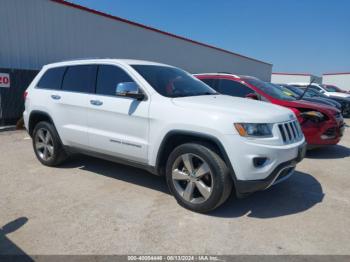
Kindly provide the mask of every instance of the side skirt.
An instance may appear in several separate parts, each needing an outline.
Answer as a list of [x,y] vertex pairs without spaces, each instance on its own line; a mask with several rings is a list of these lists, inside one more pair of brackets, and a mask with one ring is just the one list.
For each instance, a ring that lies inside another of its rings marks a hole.
[[105,154],[92,151],[84,149],[76,148],[77,147],[64,146],[65,150],[70,154],[82,154],[90,156],[97,158],[102,159],[120,164],[126,165],[145,170],[146,171],[155,175],[160,176],[160,175],[155,167],[148,165],[144,163],[137,162],[128,160],[128,159],[117,157],[110,155]]

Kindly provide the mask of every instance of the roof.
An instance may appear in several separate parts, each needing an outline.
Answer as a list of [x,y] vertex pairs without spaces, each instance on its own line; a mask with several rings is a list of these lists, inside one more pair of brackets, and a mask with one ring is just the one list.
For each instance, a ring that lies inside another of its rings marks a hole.
[[219,51],[236,56],[237,56],[251,60],[257,62],[269,65],[273,65],[272,64],[236,53],[217,47],[204,43],[200,42],[184,37],[177,35],[164,31],[139,23],[135,22],[116,16],[115,16],[105,13],[92,9],[76,4],[62,0],[50,0],[50,1],[67,6],[85,11],[90,13],[108,18],[117,21],[129,24],[138,27],[155,32],[161,34],[174,38],[178,39],[198,45],[213,49]]
[[313,76],[312,74],[308,73],[293,73],[277,72],[272,72],[272,74],[277,75],[291,75],[306,76]]
[[241,78],[237,75],[236,75],[228,73],[197,73],[192,75],[197,76],[231,76],[237,78]]
[[142,60],[126,59],[103,58],[102,59],[98,58],[94,58],[92,59],[76,59],[63,61],[52,63],[45,65],[48,67],[64,66],[71,65],[89,64],[104,63],[115,63],[131,65],[156,65],[167,66],[172,67],[170,66],[165,64],[149,61]]
[[325,73],[322,75],[346,75],[350,74],[350,72],[338,72],[334,73]]
[[317,83],[311,83],[311,84],[308,82],[293,82],[289,83],[286,84],[290,85],[294,85],[307,86],[312,85],[317,86],[321,86]]

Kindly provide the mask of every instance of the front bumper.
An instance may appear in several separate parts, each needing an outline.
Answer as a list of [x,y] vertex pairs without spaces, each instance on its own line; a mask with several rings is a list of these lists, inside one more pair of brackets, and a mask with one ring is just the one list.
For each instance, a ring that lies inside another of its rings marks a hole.
[[306,122],[301,125],[305,138],[307,142],[310,147],[314,146],[329,145],[333,145],[337,144],[340,140],[343,134],[345,126],[343,119],[338,119],[335,121],[327,121],[319,123]]
[[[280,177],[288,175],[299,161],[303,158],[305,150],[305,140],[303,136],[300,140],[289,144],[282,144],[281,138],[276,136],[277,137],[262,139],[249,139],[236,135],[228,135],[222,137],[223,145],[229,161],[231,173],[235,184],[237,196],[243,195],[265,189],[275,183],[278,179]],[[264,161],[259,161],[261,159]]]
[[258,180],[237,180],[235,185],[236,187],[236,195],[239,197],[243,197],[257,191],[265,190],[271,186],[279,183],[289,178],[293,174],[297,163],[298,163],[304,158],[306,150],[306,143],[299,146],[298,155],[295,159],[281,163],[273,170],[269,176],[264,179]]

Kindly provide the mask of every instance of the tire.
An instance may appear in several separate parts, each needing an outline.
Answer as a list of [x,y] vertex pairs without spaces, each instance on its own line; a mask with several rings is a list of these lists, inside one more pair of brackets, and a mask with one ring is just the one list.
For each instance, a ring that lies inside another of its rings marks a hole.
[[67,154],[64,149],[58,134],[53,124],[43,121],[37,124],[34,129],[32,138],[34,152],[39,161],[44,165],[54,167],[52,166],[57,166],[63,162],[67,158]]
[[213,210],[225,202],[230,195],[233,187],[233,182],[226,164],[221,158],[210,146],[194,143],[186,143],[175,148],[171,153],[168,158],[166,166],[166,177],[167,183],[171,192],[181,206],[196,212],[204,213]]

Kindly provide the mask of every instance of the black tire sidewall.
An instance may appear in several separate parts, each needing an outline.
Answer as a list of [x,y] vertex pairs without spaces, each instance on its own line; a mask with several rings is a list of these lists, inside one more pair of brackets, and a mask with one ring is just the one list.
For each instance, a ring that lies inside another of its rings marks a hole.
[[[222,201],[225,185],[225,181],[227,181],[228,171],[223,161],[219,161],[218,156],[213,151],[206,147],[202,145],[193,143],[190,143],[181,145],[173,150],[173,151],[169,156],[166,167],[166,178],[169,189],[180,205],[188,209],[198,212],[207,212],[216,208]],[[210,168],[212,173],[213,178],[213,190],[208,200],[202,203],[198,204],[194,204],[187,201],[182,198],[176,190],[172,178],[172,168],[173,164],[178,157],[187,153],[192,153],[197,155],[205,161],[206,161]]]

